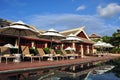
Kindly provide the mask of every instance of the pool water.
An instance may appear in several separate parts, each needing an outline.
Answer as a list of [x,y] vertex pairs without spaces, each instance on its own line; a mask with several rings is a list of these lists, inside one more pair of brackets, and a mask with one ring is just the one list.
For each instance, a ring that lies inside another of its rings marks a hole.
[[87,80],[120,80],[120,78],[116,77],[114,73],[110,72],[102,74],[95,74],[97,75],[91,74],[90,74]]
[[53,71],[51,75],[51,73],[47,74],[43,75],[45,74],[35,76],[27,79],[27,80],[31,79],[29,80],[33,79],[31,80],[120,80],[120,77],[117,77],[116,73],[117,74],[119,75],[120,73],[118,70],[117,73],[113,70],[111,70],[102,74],[95,74],[91,73],[89,74],[87,79],[85,79],[85,78],[87,74],[79,76],[71,75],[73,76],[63,73],[56,72],[58,73],[54,72]]

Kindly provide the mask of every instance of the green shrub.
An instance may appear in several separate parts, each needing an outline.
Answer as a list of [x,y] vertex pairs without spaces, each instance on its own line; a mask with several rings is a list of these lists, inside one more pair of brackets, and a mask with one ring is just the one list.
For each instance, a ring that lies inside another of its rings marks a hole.
[[115,53],[119,53],[120,55],[120,48],[114,48],[109,52]]
[[45,53],[46,54],[50,54],[50,52],[49,48],[45,48],[43,49]]
[[66,54],[70,54],[71,53],[70,50],[64,50],[68,53]]
[[61,50],[55,50],[56,54],[63,54]]
[[35,55],[39,54],[38,53],[37,49],[30,48],[29,50],[31,54]]

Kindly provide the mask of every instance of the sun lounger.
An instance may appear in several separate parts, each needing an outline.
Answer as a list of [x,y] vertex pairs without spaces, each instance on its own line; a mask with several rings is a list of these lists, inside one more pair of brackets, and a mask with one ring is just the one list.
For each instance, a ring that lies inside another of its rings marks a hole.
[[61,50],[63,54],[63,56],[64,56],[68,59],[73,56],[72,54],[68,54],[65,50]]
[[45,54],[44,50],[41,48],[37,48],[38,54],[39,55],[40,55],[43,60],[44,56],[45,58],[49,58],[51,56],[49,54]]
[[63,54],[69,58],[76,58],[80,57],[80,55],[75,53],[75,52],[70,51],[68,54],[65,50],[62,50]]
[[53,54],[54,59],[55,58],[57,58],[57,61],[59,57],[62,58],[62,55],[61,54],[57,54],[54,49],[50,49],[50,53]]
[[41,56],[30,54],[28,46],[21,46],[21,48],[23,56],[23,61],[25,57],[26,58],[30,58],[31,60],[31,64],[34,58],[38,58],[40,62],[40,60]]
[[[1,47],[1,55],[2,53],[1,58],[2,61],[2,58],[5,58],[6,62],[6,65],[8,63],[8,59],[15,59],[17,57],[13,55],[12,55],[10,51],[10,48],[8,47]],[[0,62],[1,62],[1,61],[0,60]]]

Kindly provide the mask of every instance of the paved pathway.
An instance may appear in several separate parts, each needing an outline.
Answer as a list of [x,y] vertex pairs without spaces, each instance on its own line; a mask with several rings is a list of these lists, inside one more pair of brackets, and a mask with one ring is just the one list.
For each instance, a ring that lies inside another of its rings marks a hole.
[[120,55],[119,55],[115,54],[117,55],[112,55],[101,57],[92,57],[88,56],[90,57],[86,56],[83,58],[76,59],[70,60],[66,60],[52,61],[42,61],[40,62],[36,61],[32,63],[27,61],[28,62],[23,62],[17,63],[9,62],[8,64],[2,63],[0,63],[0,73],[4,71],[11,70],[27,69],[36,68],[44,68],[42,69],[49,67],[61,66],[68,65],[78,64],[90,62],[97,61],[107,60],[116,58],[120,57]]

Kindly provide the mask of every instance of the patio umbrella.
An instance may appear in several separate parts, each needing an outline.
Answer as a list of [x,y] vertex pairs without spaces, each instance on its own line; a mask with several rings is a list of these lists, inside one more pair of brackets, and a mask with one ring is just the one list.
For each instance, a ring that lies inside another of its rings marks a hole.
[[69,51],[74,50],[75,50],[75,48],[68,47],[64,50],[71,50]]
[[64,38],[64,36],[60,34],[59,35],[59,31],[58,33],[55,29],[50,29],[44,33],[39,36],[44,37],[46,37],[51,40],[50,49],[52,47],[52,43],[53,39],[58,38],[56,39],[63,38]]
[[101,47],[105,47],[106,43],[101,41],[99,41],[95,43],[94,46],[98,48]]
[[115,47],[109,43],[98,41],[98,42],[94,44],[94,46],[100,48],[98,47],[110,48]]
[[5,44],[4,47],[14,48],[16,47],[11,44]]
[[114,46],[109,43],[106,43],[105,46],[107,48],[113,48]]
[[94,45],[95,47],[100,49],[101,52],[103,48],[105,48],[107,43],[100,41],[96,42]]
[[72,48],[75,48],[75,42],[83,41],[81,39],[76,36],[72,34],[68,35],[69,36],[65,39],[62,39],[62,41],[71,42],[72,44]]
[[38,31],[34,30],[35,29],[29,28],[31,27],[25,24],[21,21],[17,21],[19,22],[16,22],[10,25],[11,26],[5,26],[7,27],[0,28],[0,34],[4,34],[11,35],[18,36],[18,52],[19,54],[20,41],[20,37],[23,36],[33,36],[34,34],[34,36],[38,34]]

